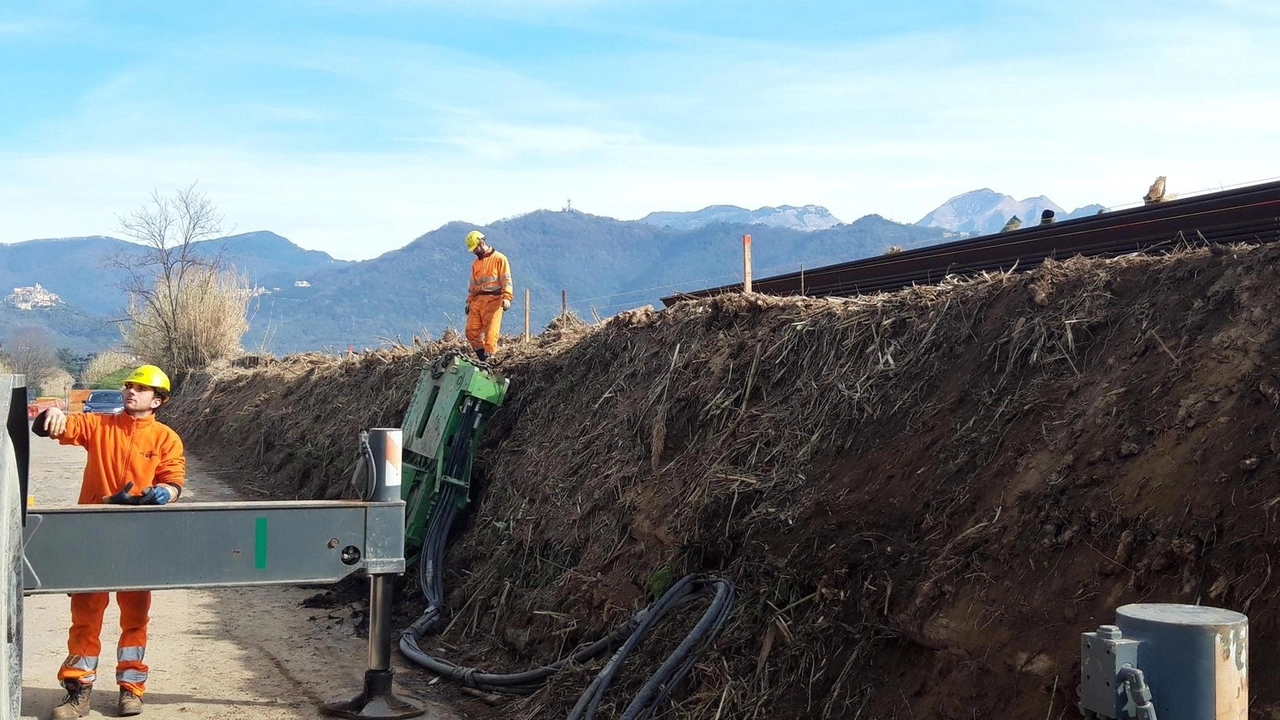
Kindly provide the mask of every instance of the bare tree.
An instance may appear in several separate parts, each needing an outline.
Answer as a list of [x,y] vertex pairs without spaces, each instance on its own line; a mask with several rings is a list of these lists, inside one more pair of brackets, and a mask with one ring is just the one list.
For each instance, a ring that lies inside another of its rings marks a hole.
[[[122,288],[129,294],[129,315],[132,327],[125,330],[125,340],[135,352],[175,373],[199,367],[239,349],[240,335],[235,336],[232,349],[203,347],[204,327],[210,321],[222,323],[223,319],[210,317],[210,313],[225,313],[226,304],[208,302],[207,291],[213,278],[224,276],[239,279],[219,252],[205,252],[198,247],[199,243],[219,237],[223,231],[223,216],[194,183],[168,197],[153,191],[149,202],[129,215],[118,217],[121,232],[149,248],[142,256],[118,257],[110,263],[125,272]],[[235,282],[223,283],[214,282],[212,286],[236,293]],[[192,285],[200,286],[200,292],[192,292]]]
[[47,328],[36,326],[24,326],[16,329],[4,344],[2,353],[4,362],[12,373],[25,375],[28,388],[38,388],[61,368],[54,345],[52,334]]

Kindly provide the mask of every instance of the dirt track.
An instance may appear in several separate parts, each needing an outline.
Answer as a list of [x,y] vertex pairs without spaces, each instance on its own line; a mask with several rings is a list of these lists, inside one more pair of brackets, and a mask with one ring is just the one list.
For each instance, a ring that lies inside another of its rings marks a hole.
[[[290,587],[213,590],[176,590],[157,592],[153,597],[147,659],[151,669],[144,717],[222,720],[240,719],[285,720],[317,717],[319,702],[352,696],[360,690],[367,653],[366,641],[357,635],[352,609],[308,610],[301,604],[319,591]],[[41,595],[26,598],[22,718],[45,718],[64,695],[56,680],[57,667],[66,653],[66,632],[69,622],[68,599],[63,595]],[[32,490],[37,508],[70,505],[78,492],[85,451],[32,437]],[[114,652],[119,616],[113,600],[104,621],[102,660],[90,718],[115,717]],[[226,485],[189,458],[189,498],[194,501],[225,501],[238,499]],[[435,704],[426,718],[453,718],[458,716]],[[131,548],[139,556],[155,549]],[[89,552],[113,552],[95,547]]]

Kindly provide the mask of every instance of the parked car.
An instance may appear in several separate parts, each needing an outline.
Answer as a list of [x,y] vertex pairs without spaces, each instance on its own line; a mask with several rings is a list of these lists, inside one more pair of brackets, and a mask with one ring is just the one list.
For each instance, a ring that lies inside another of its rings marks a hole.
[[123,393],[119,390],[101,390],[93,390],[84,403],[84,413],[118,414],[123,411]]

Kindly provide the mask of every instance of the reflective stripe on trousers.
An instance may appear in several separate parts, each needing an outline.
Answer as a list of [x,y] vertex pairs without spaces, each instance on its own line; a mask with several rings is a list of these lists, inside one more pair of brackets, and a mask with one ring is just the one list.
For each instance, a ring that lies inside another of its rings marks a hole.
[[[101,653],[101,634],[103,615],[110,598],[109,593],[78,593],[71,596],[72,623],[68,640],[68,659],[59,670],[58,680],[74,679],[86,684],[94,683],[98,657]],[[149,669],[143,661],[147,639],[147,627],[151,593],[147,591],[116,592],[116,600],[120,610],[121,633],[117,651],[117,683],[137,695],[143,695]],[[88,668],[77,666],[72,658],[85,658],[81,665],[89,664]]]
[[140,696],[144,693],[149,669],[143,661],[145,654],[145,646],[120,646],[117,651],[118,658],[116,676],[117,684],[128,689],[135,694]]
[[59,680],[73,679],[84,684],[93,684],[96,680],[96,672],[99,658],[95,656],[68,655],[64,661],[58,676]]

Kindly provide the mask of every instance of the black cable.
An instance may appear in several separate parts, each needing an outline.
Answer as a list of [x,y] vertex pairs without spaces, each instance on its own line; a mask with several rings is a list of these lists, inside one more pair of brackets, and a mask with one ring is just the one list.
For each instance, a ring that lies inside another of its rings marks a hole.
[[710,607],[677,649],[650,678],[628,707],[624,718],[649,719],[691,670],[696,660],[721,631],[732,609],[734,596],[732,586],[725,580],[689,575],[677,582],[656,601],[596,642],[548,666],[510,674],[486,673],[470,667],[463,667],[423,652],[418,641],[423,637],[411,627],[402,633],[399,645],[401,650],[410,660],[448,680],[483,691],[506,694],[530,694],[541,688],[547,679],[569,665],[581,664],[602,656],[612,650],[616,651],[583,694],[569,715],[570,720],[589,720],[593,718],[606,692],[618,675],[623,662],[669,611],[683,604],[700,591],[707,589],[715,590]]
[[[369,432],[361,431],[359,435],[359,452],[361,457],[353,471],[351,481],[360,498],[364,502],[371,502],[376,489],[376,461],[369,443]],[[365,473],[365,479],[363,486],[358,480],[363,466]]]
[[569,665],[587,662],[600,656],[616,647],[634,631],[637,621],[634,616],[629,622],[622,625],[605,637],[565,658],[543,667],[521,672],[506,674],[483,673],[474,668],[465,668],[442,659],[431,656],[421,650],[417,639],[409,629],[401,635],[400,645],[401,651],[414,662],[443,677],[466,686],[492,692],[508,694],[529,694],[539,689],[549,677]]
[[664,663],[648,680],[623,713],[622,720],[643,720],[651,717],[666,700],[673,689],[679,685],[693,668],[699,656],[721,632],[733,607],[734,592],[731,584],[721,579],[704,580],[715,590],[711,605],[694,628]]
[[685,598],[692,590],[693,576],[685,576],[675,583],[656,601],[647,608],[643,620],[632,634],[600,671],[570,712],[569,720],[593,717],[605,693],[616,677],[626,656],[633,650],[648,633],[653,625],[669,608]]
[[646,718],[651,716],[674,688],[685,678],[702,652],[720,632],[732,608],[733,594],[732,586],[724,580],[691,575],[681,579],[645,611],[646,617],[627,641],[614,655],[583,694],[569,715],[569,720],[592,720],[609,687],[616,678],[627,655],[636,648],[658,622],[672,609],[682,604],[704,589],[715,589],[711,605],[680,645],[648,680],[624,712],[623,718]]
[[468,396],[464,401],[461,417],[449,444],[449,452],[442,474],[443,486],[431,513],[419,558],[419,586],[428,603],[421,617],[411,625],[410,630],[417,638],[434,632],[445,621],[442,570],[444,553],[447,546],[448,536],[459,511],[458,495],[462,492],[462,488],[448,479],[459,479],[466,472],[470,449],[480,417],[480,403]]
[[615,651],[571,711],[569,720],[591,720],[626,658],[668,612],[706,589],[713,592],[711,603],[694,628],[648,680],[623,714],[624,720],[644,720],[651,717],[693,668],[697,659],[721,631],[733,607],[734,588],[725,580],[690,575],[680,579],[653,603],[602,638],[553,664],[526,671],[506,674],[485,673],[428,655],[419,645],[421,638],[435,633],[445,623],[442,565],[449,534],[460,509],[458,496],[466,490],[454,482],[468,473],[471,447],[482,418],[480,402],[469,396],[464,402],[459,423],[450,442],[438,498],[432,510],[419,558],[418,581],[427,605],[421,617],[401,634],[399,647],[407,658],[444,678],[469,687],[495,693],[530,694],[542,687],[547,679],[569,665],[581,664]]

